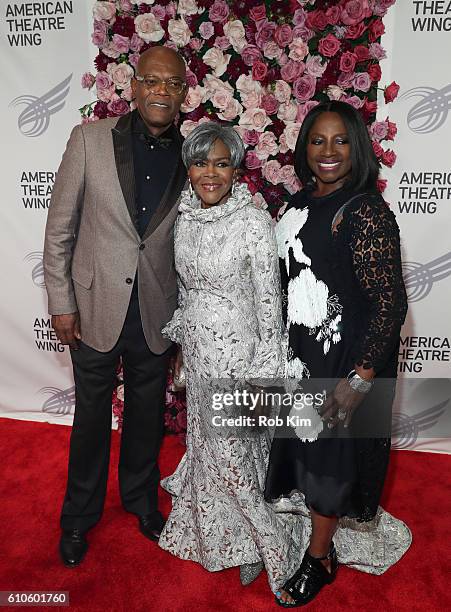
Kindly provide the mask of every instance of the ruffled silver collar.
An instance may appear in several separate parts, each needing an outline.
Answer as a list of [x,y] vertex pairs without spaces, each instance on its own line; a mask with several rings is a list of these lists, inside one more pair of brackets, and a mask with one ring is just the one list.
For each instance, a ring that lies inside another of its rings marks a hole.
[[188,190],[183,191],[181,195],[181,201],[178,209],[185,219],[194,220],[202,223],[213,222],[230,215],[245,206],[250,205],[254,206],[252,195],[245,183],[240,183],[235,186],[233,192],[224,204],[205,209],[201,208],[200,201],[195,194],[191,195]]

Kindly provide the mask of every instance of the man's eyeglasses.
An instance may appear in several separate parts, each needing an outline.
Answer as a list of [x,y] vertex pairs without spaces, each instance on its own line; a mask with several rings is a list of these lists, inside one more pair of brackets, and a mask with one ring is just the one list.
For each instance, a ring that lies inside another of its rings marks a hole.
[[157,93],[157,92],[163,83],[168,94],[173,95],[180,95],[184,90],[186,86],[186,82],[181,79],[177,78],[171,78],[164,80],[158,77],[146,75],[146,76],[135,75],[136,80],[148,90],[152,93]]

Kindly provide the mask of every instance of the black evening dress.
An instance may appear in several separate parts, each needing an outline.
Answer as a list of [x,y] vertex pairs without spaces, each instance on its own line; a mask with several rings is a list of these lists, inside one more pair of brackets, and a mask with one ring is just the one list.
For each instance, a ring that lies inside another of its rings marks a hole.
[[315,442],[303,441],[296,436],[276,435],[272,446],[265,495],[271,501],[300,492],[304,495],[306,505],[321,514],[354,518],[360,521],[370,521],[376,514],[387,468],[390,448],[390,424],[396,377],[400,330],[407,311],[407,300],[402,276],[399,231],[394,215],[378,193],[353,193],[344,187],[324,197],[314,197],[311,189],[306,188],[292,197],[276,228],[281,264],[285,316],[288,334],[288,377],[310,379],[342,379],[357,365],[376,370],[376,380],[385,381],[378,390],[377,383],[354,413],[349,433],[339,426],[331,430],[324,428]]

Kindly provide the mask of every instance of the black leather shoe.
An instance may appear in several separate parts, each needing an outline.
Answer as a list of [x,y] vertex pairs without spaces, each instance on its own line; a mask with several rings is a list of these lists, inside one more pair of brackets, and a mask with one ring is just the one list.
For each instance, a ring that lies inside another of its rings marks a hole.
[[[300,567],[294,575],[284,585],[282,589],[289,594],[294,601],[292,602],[283,602],[277,596],[275,601],[281,606],[287,608],[291,608],[304,605],[312,601],[324,586],[333,582],[337,573],[338,563],[336,551],[332,542],[327,556],[320,558],[313,557],[306,551]],[[329,558],[331,562],[331,571],[329,572],[321,561]]]
[[139,521],[139,527],[140,531],[144,536],[150,540],[154,541],[158,541],[165,524],[165,522],[160,512],[157,511],[151,514],[138,517]]
[[63,530],[60,541],[59,548],[60,555],[63,562],[66,567],[76,567],[81,563],[88,549],[88,543],[84,533],[77,529],[72,529],[70,530]]

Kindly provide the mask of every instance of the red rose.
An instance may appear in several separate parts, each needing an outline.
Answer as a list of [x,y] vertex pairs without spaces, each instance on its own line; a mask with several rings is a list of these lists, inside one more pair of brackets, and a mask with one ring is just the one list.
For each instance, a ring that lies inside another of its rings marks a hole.
[[369,50],[367,46],[363,45],[358,45],[353,48],[353,52],[357,57],[359,62],[365,61],[369,59]]
[[263,81],[267,73],[268,69],[266,64],[258,60],[254,62],[252,69],[252,76],[254,80],[259,81]]
[[329,7],[326,11],[326,17],[329,25],[335,25],[338,23],[340,16],[340,8],[337,6],[332,6],[334,7]]
[[291,27],[287,24],[283,24],[278,26],[274,34],[274,38],[277,43],[279,47],[283,48],[289,44],[293,39],[293,35]]
[[376,113],[377,109],[377,102],[375,101],[369,101],[367,98],[364,105],[365,109],[365,111],[369,113],[367,114],[372,114]]
[[379,82],[381,78],[381,69],[379,65],[380,64],[372,64],[368,67],[367,71],[373,83],[374,82]]
[[374,42],[380,38],[385,31],[385,27],[381,19],[376,19],[370,23],[368,28],[369,36],[369,41]]
[[382,193],[384,192],[387,186],[387,180],[385,179],[378,179],[376,184],[379,192]]
[[315,10],[308,13],[306,21],[308,27],[312,28],[314,30],[318,31],[322,31],[326,28],[328,24],[328,20],[324,11],[319,10]]
[[381,145],[376,141],[372,141],[372,145],[374,152],[376,155],[379,160],[385,152],[384,151]]
[[348,26],[346,31],[345,38],[353,40],[360,38],[363,34],[365,32],[366,28],[365,23],[361,22],[355,25],[350,25]]
[[388,150],[383,152],[381,159],[381,163],[390,168],[393,166],[396,160],[396,155],[394,151],[392,150]]
[[386,121],[388,125],[388,130],[386,138],[388,140],[394,140],[395,137],[397,133],[397,127],[395,123],[394,122],[390,122],[387,116]]
[[266,9],[265,5],[260,5],[254,7],[250,9],[249,14],[251,18],[255,21],[258,21],[266,18]]
[[391,84],[384,89],[384,93],[385,103],[389,103],[396,99],[397,96],[399,92],[400,87],[394,80]]
[[339,67],[341,71],[346,72],[353,72],[357,61],[357,57],[353,52],[347,51],[341,55]]
[[318,49],[321,54],[326,57],[333,57],[339,50],[341,45],[340,40],[337,39],[333,34],[329,33],[329,34],[320,40],[318,45]]

